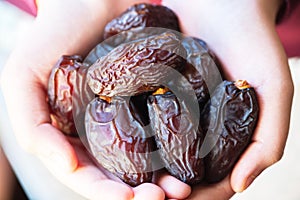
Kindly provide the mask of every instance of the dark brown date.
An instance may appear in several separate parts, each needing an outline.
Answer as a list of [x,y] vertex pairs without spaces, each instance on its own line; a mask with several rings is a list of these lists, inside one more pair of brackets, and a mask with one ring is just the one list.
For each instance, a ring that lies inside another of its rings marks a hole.
[[[122,33],[109,38],[103,41],[94,47],[85,58],[84,63],[91,65],[95,63],[98,59],[106,55],[115,48],[124,43],[132,42],[136,40],[144,39],[149,37],[162,34],[166,32],[166,29],[161,29],[150,27],[146,27],[148,28],[138,29],[132,29],[128,31],[123,31]],[[178,34],[180,33],[173,31],[173,33]]]
[[85,65],[83,66],[85,67],[80,67],[77,72],[76,81],[72,97],[73,109],[73,119],[76,126],[76,130],[82,142],[88,149],[89,147],[86,136],[85,127],[84,120],[85,122],[85,114],[87,105],[95,98],[95,95],[90,88],[87,83],[87,77],[86,79],[87,72],[89,68]]
[[205,179],[210,183],[218,182],[230,173],[238,159],[250,142],[256,125],[259,109],[254,89],[249,86],[246,81],[239,81],[235,82],[224,81],[215,90],[209,103],[204,107],[203,122],[204,122],[203,127],[206,132],[207,129],[206,135],[207,143],[205,144],[207,151],[211,150],[205,158]]
[[151,126],[155,133],[156,142],[160,152],[161,159],[169,173],[184,182],[191,184],[195,184],[200,182],[204,175],[204,163],[200,153],[200,149],[203,137],[202,132],[198,125],[197,120],[191,111],[188,110],[188,106],[185,105],[184,101],[179,101],[174,94],[170,93],[165,94],[150,96],[148,102],[149,113],[151,121]]
[[182,43],[187,52],[187,62],[185,67],[182,73],[183,75],[192,86],[194,90],[196,96],[201,110],[210,97],[210,93],[213,92],[217,85],[222,82],[222,78],[220,74],[213,58],[211,52],[205,42],[200,39],[191,37],[187,37],[182,40]]
[[123,13],[119,17],[115,18],[105,26],[104,33],[104,40],[123,31],[126,31],[135,28],[139,28],[141,29],[147,27],[158,27],[165,28],[177,31],[180,31],[177,15],[173,11],[166,7],[159,5],[155,5],[143,3],[141,4],[137,4],[129,8]]
[[143,129],[142,125],[133,117],[127,102],[125,98],[118,97],[114,97],[110,103],[99,98],[94,99],[87,107],[85,121],[87,137],[92,153],[97,160],[99,164],[128,184],[135,186],[145,182],[151,182],[153,173],[152,170],[152,157],[151,153],[156,149],[154,139],[150,130],[148,129]]
[[[84,60],[84,63],[88,64],[90,67],[93,64],[100,58],[107,55],[114,47],[111,43],[111,41],[106,41],[102,42],[97,45],[91,50]],[[118,43],[117,47],[119,45]]]
[[88,79],[88,83],[93,92],[101,96],[132,96],[157,89],[168,77],[172,70],[180,70],[184,67],[185,61],[184,57],[186,53],[180,42],[180,38],[175,34],[171,32],[165,32],[165,33],[158,35],[120,45],[114,49],[108,54],[100,59],[89,68],[87,79]]
[[77,90],[77,78],[81,76],[81,70],[86,67],[82,64],[82,60],[80,56],[75,55],[73,56],[62,56],[58,61],[52,70],[49,80],[48,87],[48,101],[50,106],[51,114],[52,121],[55,126],[63,132],[68,135],[77,136],[77,132],[74,121],[73,116],[73,98],[74,90]]

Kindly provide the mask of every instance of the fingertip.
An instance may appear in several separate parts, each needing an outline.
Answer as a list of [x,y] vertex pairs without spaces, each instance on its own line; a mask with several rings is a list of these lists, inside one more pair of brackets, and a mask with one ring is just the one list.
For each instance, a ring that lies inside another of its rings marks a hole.
[[265,161],[268,160],[261,151],[261,148],[259,144],[255,143],[249,146],[237,163],[234,168],[231,175],[230,180],[232,188],[235,192],[240,193],[247,189],[253,182],[260,173],[269,166],[271,165]]
[[234,192],[238,193],[242,193],[244,191],[251,185],[258,175],[254,175],[254,174],[247,176],[243,176],[243,174],[233,174],[231,178],[231,185]]
[[101,199],[118,200],[132,200],[134,197],[134,193],[132,189],[128,186],[122,183],[116,182],[112,180],[106,179],[108,180],[102,180],[97,183],[93,189],[94,190],[91,195],[87,195],[85,196],[90,196],[90,199],[95,200]]
[[46,165],[51,171],[59,171],[63,173],[68,172],[72,172],[77,168],[78,164],[78,160],[74,149],[65,136],[58,130],[49,124],[42,124],[36,128],[34,135],[35,137],[33,147],[33,153],[37,155]]
[[165,198],[165,194],[163,190],[158,186],[154,184],[150,183],[144,183],[140,185],[134,188],[133,187],[134,195],[134,200],[164,200]]
[[191,193],[191,188],[188,184],[184,183],[176,178],[172,176],[167,174],[164,174],[160,176],[157,182],[158,185],[164,190],[167,197],[173,199],[186,199]]
[[188,197],[189,200],[208,199],[230,199],[234,194],[235,193],[232,188],[230,182],[230,177],[228,176],[219,182],[211,184],[200,183],[200,184],[193,186],[193,190],[192,194]]

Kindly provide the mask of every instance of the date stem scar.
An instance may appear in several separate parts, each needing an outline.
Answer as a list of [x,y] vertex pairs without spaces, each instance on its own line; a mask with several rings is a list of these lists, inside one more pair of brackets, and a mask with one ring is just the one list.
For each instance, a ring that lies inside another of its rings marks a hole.
[[249,83],[245,80],[236,80],[235,83],[234,83],[237,88],[241,90],[244,89],[250,88],[251,87]]
[[101,96],[100,94],[99,98],[109,103],[111,103],[112,99],[111,97],[105,96]]
[[159,88],[152,94],[155,95],[161,95],[166,93],[170,91],[168,88]]

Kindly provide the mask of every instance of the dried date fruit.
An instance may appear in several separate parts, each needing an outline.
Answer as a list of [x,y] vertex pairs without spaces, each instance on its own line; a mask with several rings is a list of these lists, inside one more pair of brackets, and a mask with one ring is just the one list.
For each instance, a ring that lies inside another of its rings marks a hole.
[[[139,29],[132,29],[127,31],[123,31],[123,32],[119,34],[109,38],[103,41],[94,47],[85,58],[84,63],[88,64],[89,66],[93,64],[100,58],[107,55],[107,54],[115,48],[124,43],[132,42],[136,40],[145,39],[153,36],[162,34],[167,31],[171,32],[168,30],[160,28],[146,27],[147,28]],[[174,34],[180,34],[177,32],[173,31]]]
[[102,42],[97,45],[91,50],[84,60],[84,63],[88,64],[89,66],[93,64],[100,58],[107,55],[114,47],[110,42],[106,41]]
[[114,49],[108,54],[100,59],[89,68],[87,79],[90,87],[95,94],[102,96],[132,96],[157,89],[163,82],[167,80],[172,70],[181,70],[185,63],[184,57],[186,52],[181,45],[179,36],[171,32],[165,32],[165,33],[158,35],[120,45]]
[[89,149],[89,146],[87,141],[84,122],[85,118],[85,113],[87,105],[95,98],[95,95],[90,88],[87,83],[87,79],[86,76],[89,68],[85,65],[84,66],[79,68],[77,72],[76,80],[72,96],[72,104],[73,118],[76,128],[78,134],[80,138],[82,143]]
[[[218,61],[205,42],[197,38],[183,37],[178,33],[180,29],[177,16],[169,9],[163,6],[142,3],[133,6],[107,24],[103,34],[105,41],[96,46],[88,55],[82,64],[81,56],[62,56],[52,71],[49,81],[48,98],[53,124],[67,135],[80,136],[81,140],[96,159],[97,163],[131,186],[136,186],[145,182],[151,182],[153,175],[153,171],[163,166],[168,170],[170,174],[189,184],[197,184],[205,178],[207,182],[212,183],[220,181],[230,172],[250,141],[256,125],[259,109],[254,90],[244,81],[231,82],[223,80],[217,67]],[[162,86],[171,88],[173,92],[164,89],[156,90]],[[202,113],[200,119],[199,108]]]
[[173,93],[167,92],[168,93],[150,96],[148,100],[148,106],[152,129],[153,129],[155,133],[156,143],[159,149],[161,159],[169,173],[184,182],[191,184],[195,184],[200,182],[204,175],[204,162],[200,155],[200,148],[203,137],[201,129],[197,122],[199,119],[195,118],[194,113],[190,111],[184,101],[180,101]]
[[150,129],[144,129],[140,123],[133,117],[126,99],[119,97],[114,97],[108,102],[99,98],[94,99],[87,107],[85,121],[87,137],[92,152],[99,164],[128,184],[135,186],[145,182],[151,182],[153,173],[152,170],[152,153],[156,147]]
[[77,88],[76,84],[77,78],[81,76],[81,70],[86,67],[81,63],[83,59],[79,56],[76,55],[72,56],[62,56],[58,61],[52,70],[51,74],[49,78],[48,87],[48,102],[50,106],[51,113],[51,117],[53,124],[63,132],[68,135],[73,136],[77,136],[77,132],[74,121],[73,116],[73,97],[74,92]]
[[183,75],[192,86],[194,90],[196,96],[201,110],[210,97],[210,93],[212,93],[218,84],[222,82],[222,78],[220,74],[213,58],[211,52],[206,44],[203,40],[197,38],[189,37],[185,37],[182,41],[182,43],[187,52],[187,60],[186,65],[182,73]]
[[207,182],[212,183],[217,182],[221,180],[230,173],[238,159],[250,142],[257,123],[259,108],[254,89],[245,81],[235,81],[237,82],[224,81],[215,90],[209,103],[205,106],[203,116],[203,128],[206,133],[207,142],[205,145],[210,151],[205,158],[205,178]]
[[123,31],[126,31],[134,28],[138,28],[142,29],[146,27],[156,27],[165,28],[177,31],[180,31],[178,19],[175,13],[167,7],[159,5],[155,5],[145,3],[137,4],[129,8],[123,13],[118,17],[114,19],[105,26],[104,33],[104,40]]

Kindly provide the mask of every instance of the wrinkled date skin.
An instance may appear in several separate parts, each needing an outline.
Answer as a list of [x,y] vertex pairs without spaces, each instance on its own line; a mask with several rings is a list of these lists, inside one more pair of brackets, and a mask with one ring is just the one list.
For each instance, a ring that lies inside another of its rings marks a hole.
[[100,165],[101,165],[126,183],[132,186],[135,186],[145,182],[151,182],[153,173],[152,166],[152,158],[151,154],[156,148],[154,138],[149,130],[143,128],[141,124],[133,117],[125,98],[118,97],[114,97],[110,103],[99,98],[95,99],[87,106],[85,122],[88,141],[92,152]]
[[[88,55],[83,62],[80,56],[62,56],[53,69],[50,76],[48,88],[48,98],[53,125],[69,136],[78,136],[96,160],[95,163],[100,165],[129,185],[133,186],[152,181],[154,171],[163,165],[171,175],[188,184],[192,185],[197,184],[205,180],[209,183],[218,182],[228,175],[243,152],[250,143],[257,121],[259,109],[254,89],[250,87],[245,87],[229,81],[223,81],[218,68],[218,61],[205,42],[199,39],[191,37],[183,37],[180,33],[180,28],[178,19],[174,12],[163,6],[142,3],[131,7],[107,24],[103,33],[104,41],[96,46]],[[174,92],[156,93],[157,89],[163,87],[169,88]]]
[[48,102],[50,106],[51,113],[51,117],[54,125],[67,135],[73,136],[77,136],[77,132],[74,121],[73,116],[73,97],[74,91],[77,90],[77,78],[81,76],[84,71],[85,66],[81,63],[83,59],[79,56],[75,55],[73,56],[62,56],[58,61],[52,70],[49,80],[48,85]]
[[146,27],[148,28],[138,29],[131,29],[127,31],[123,31],[123,32],[119,34],[109,38],[103,41],[94,47],[85,58],[84,63],[88,64],[89,66],[93,64],[100,58],[107,55],[107,54],[115,48],[124,43],[133,42],[137,40],[146,39],[146,38],[165,33],[166,31],[171,32],[175,34],[180,35],[180,33],[167,29],[151,27]]
[[105,26],[104,35],[104,41],[98,44],[88,55],[83,62],[91,65],[97,61],[101,57],[106,55],[113,49],[119,45],[123,43],[131,42],[135,40],[149,37],[154,35],[161,34],[167,31],[174,30],[174,32],[180,32],[179,23],[178,19],[174,12],[166,7],[159,5],[155,5],[143,3],[141,4],[137,4],[129,8],[124,12],[120,15],[111,21]]
[[160,153],[161,159],[169,173],[184,182],[190,184],[195,184],[200,182],[204,175],[204,162],[200,155],[200,149],[203,137],[202,132],[197,123],[195,123],[193,114],[187,108],[183,101],[179,102],[175,95],[171,93],[167,93],[165,94],[150,96],[148,100],[148,105],[152,128],[155,133],[156,142]]
[[223,81],[216,89],[211,99],[210,103],[205,106],[203,117],[204,121],[203,128],[206,133],[206,138],[208,142],[207,147],[212,146],[211,150],[205,158],[205,180],[210,183],[218,182],[228,175],[234,166],[238,159],[250,142],[257,122],[259,109],[254,89],[250,87],[250,88],[239,89],[233,82]]
[[123,13],[118,17],[114,19],[105,26],[104,33],[104,40],[123,31],[126,31],[134,28],[157,27],[169,29],[177,31],[180,31],[178,19],[174,12],[168,8],[160,5],[155,5],[143,3],[141,4],[137,4],[129,8]]
[[190,37],[186,37],[182,40],[182,44],[187,52],[187,60],[186,65],[182,73],[183,75],[192,86],[198,101],[200,109],[201,110],[209,99],[210,97],[210,92],[214,91],[218,84],[222,83],[222,78],[219,74],[218,68],[213,58],[213,54],[209,49],[206,43],[202,40],[197,38]]
[[105,56],[101,58],[89,68],[88,75],[87,74],[88,83],[93,92],[101,96],[132,96],[157,89],[168,77],[172,70],[180,70],[184,67],[185,61],[184,57],[186,53],[180,42],[180,38],[175,34],[171,32],[167,32],[162,34],[120,45]]

